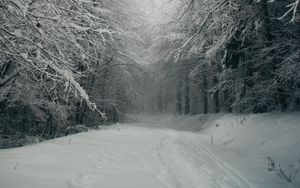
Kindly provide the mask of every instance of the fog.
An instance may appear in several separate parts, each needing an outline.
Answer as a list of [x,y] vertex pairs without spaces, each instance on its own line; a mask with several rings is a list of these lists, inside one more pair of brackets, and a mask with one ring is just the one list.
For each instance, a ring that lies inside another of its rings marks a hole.
[[134,0],[137,5],[139,6],[136,8],[140,11],[144,12],[147,20],[149,23],[150,24],[156,25],[157,24],[162,24],[169,21],[172,16],[174,9],[175,1],[163,0]]

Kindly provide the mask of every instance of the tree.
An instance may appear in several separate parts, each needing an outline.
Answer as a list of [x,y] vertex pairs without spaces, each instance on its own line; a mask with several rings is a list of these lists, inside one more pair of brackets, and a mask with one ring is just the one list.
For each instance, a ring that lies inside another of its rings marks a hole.
[[[135,76],[140,76],[140,68],[128,53],[134,48],[124,48],[124,43],[130,41],[132,23],[128,22],[131,12],[125,14],[124,10],[133,10],[133,4],[117,1],[105,1],[99,0],[87,1],[73,0],[69,1],[25,0],[0,0],[0,64],[1,68],[0,91],[1,121],[1,131],[5,130],[8,135],[30,135],[41,136],[45,138],[54,137],[64,134],[69,127],[78,124],[84,123],[88,126],[98,126],[105,121],[118,121],[119,106],[126,107],[125,103],[134,101],[129,94],[134,90],[127,90]],[[7,119],[16,120],[15,122],[5,123]],[[137,41],[131,41],[131,46],[136,46]],[[21,119],[24,123],[19,127]],[[103,95],[99,96],[101,90]],[[15,114],[15,118],[10,118]],[[97,95],[93,94],[98,91]]]
[[[298,103],[299,93],[297,74],[292,70],[299,70],[297,65],[299,60],[299,43],[297,39],[299,27],[297,27],[298,17],[297,12],[299,1],[268,1],[264,0],[256,1],[243,1],[237,0],[208,2],[200,0],[184,0],[180,4],[172,25],[172,32],[182,32],[184,37],[177,41],[176,45],[169,47],[168,60],[169,67],[176,66],[181,67],[177,72],[181,80],[186,74],[200,89],[198,95],[202,97],[203,113],[222,110],[240,112],[267,112],[275,110],[287,111],[299,109]],[[187,61],[191,62],[189,73],[185,72],[182,65]]]

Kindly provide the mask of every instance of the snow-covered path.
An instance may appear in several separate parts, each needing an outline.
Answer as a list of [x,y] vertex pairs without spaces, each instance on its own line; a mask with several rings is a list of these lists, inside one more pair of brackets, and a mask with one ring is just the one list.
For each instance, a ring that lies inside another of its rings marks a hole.
[[190,188],[203,187],[241,187],[248,188],[252,187],[244,177],[243,177],[231,167],[216,156],[208,147],[204,145],[203,139],[197,134],[186,132],[181,132],[168,130],[164,130],[164,132],[167,136],[162,139],[160,144],[158,153],[160,161],[164,166],[167,174],[172,176],[173,180],[168,182],[164,181],[160,181],[167,187],[192,187]]
[[60,139],[46,143],[8,151],[2,151],[0,155],[1,165],[1,188],[21,188],[47,187],[51,188],[58,187],[81,188],[104,187],[104,188],[115,187],[115,188],[124,187],[132,188],[137,187],[142,187],[157,188],[161,187],[174,188],[181,187],[185,188],[212,187],[251,187],[246,181],[226,164],[220,160],[207,148],[202,145],[198,134],[176,131],[168,129],[158,129],[135,126],[122,126],[95,132],[91,132]]
[[[116,125],[100,131],[94,131],[57,139],[34,145],[16,149],[0,151],[0,188],[35,188],[203,188],[245,188],[270,186],[270,178],[257,179],[254,172],[251,177],[251,184],[244,175],[235,168],[241,166],[245,160],[243,154],[238,154],[232,151],[226,151],[211,144],[207,136],[191,132],[180,131],[164,128],[158,128],[158,125],[147,123],[138,123],[129,125]],[[255,165],[249,160],[245,167],[239,169],[250,169],[250,173],[260,168],[261,163],[254,160]],[[279,187],[283,186],[274,182]],[[233,165],[236,161],[237,166]]]

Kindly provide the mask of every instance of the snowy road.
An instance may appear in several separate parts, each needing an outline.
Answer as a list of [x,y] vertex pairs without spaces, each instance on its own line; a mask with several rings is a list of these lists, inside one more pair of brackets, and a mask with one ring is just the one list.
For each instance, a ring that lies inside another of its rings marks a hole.
[[206,136],[191,132],[178,131],[164,128],[158,128],[150,123],[141,123],[129,125],[116,125],[104,130],[89,132],[58,139],[39,144],[16,149],[0,151],[0,188],[36,188],[220,188],[243,188],[260,187],[258,182],[257,185],[249,183],[247,179],[238,171],[232,166],[234,159],[229,160],[232,164],[228,164],[224,159],[220,158],[223,152],[222,150],[215,149]]

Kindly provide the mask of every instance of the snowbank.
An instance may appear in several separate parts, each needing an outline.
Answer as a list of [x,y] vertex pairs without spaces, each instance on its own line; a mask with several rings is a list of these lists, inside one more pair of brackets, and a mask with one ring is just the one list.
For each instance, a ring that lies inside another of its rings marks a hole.
[[209,142],[213,142],[214,145],[240,150],[255,150],[263,153],[267,153],[271,156],[276,156],[291,160],[296,160],[300,159],[300,149],[299,145],[300,141],[300,112],[296,113],[272,113],[248,115],[226,114],[219,114],[201,115],[189,116],[155,115],[156,116],[140,115],[134,116],[137,123],[149,123],[156,119],[156,125],[160,128],[167,128],[185,131],[190,131],[197,132],[208,138]]
[[[229,161],[231,160],[233,165],[240,162],[240,171],[244,171],[249,165],[243,165],[247,160],[253,162],[253,164],[260,164],[260,166],[249,172],[245,172],[246,176],[253,177],[253,181],[257,181],[254,178],[261,179],[261,171],[268,171],[269,165],[268,157],[274,159],[277,166],[281,166],[286,175],[295,175],[294,184],[300,185],[300,172],[298,174],[296,170],[300,171],[300,113],[276,113],[254,114],[245,114],[241,115],[235,114],[214,114],[206,115],[184,116],[172,116],[168,115],[150,116],[139,115],[135,118],[146,123],[154,119],[157,121],[156,125],[164,128],[196,132],[209,144],[214,146],[215,151],[221,155]],[[273,173],[274,177],[278,178],[278,171],[266,173]],[[240,156],[235,159],[235,155]],[[227,154],[231,152],[232,156]],[[256,173],[257,177],[252,175]],[[238,162],[234,160],[240,160]]]
[[226,114],[205,125],[206,128],[202,131],[203,134],[207,134],[213,137],[214,144],[237,149],[258,150],[256,151],[267,153],[271,156],[276,156],[284,158],[288,160],[296,160],[300,159],[300,149],[299,145],[300,141],[300,113],[288,113],[284,114],[280,113],[267,113],[269,114],[247,115],[238,115]]

